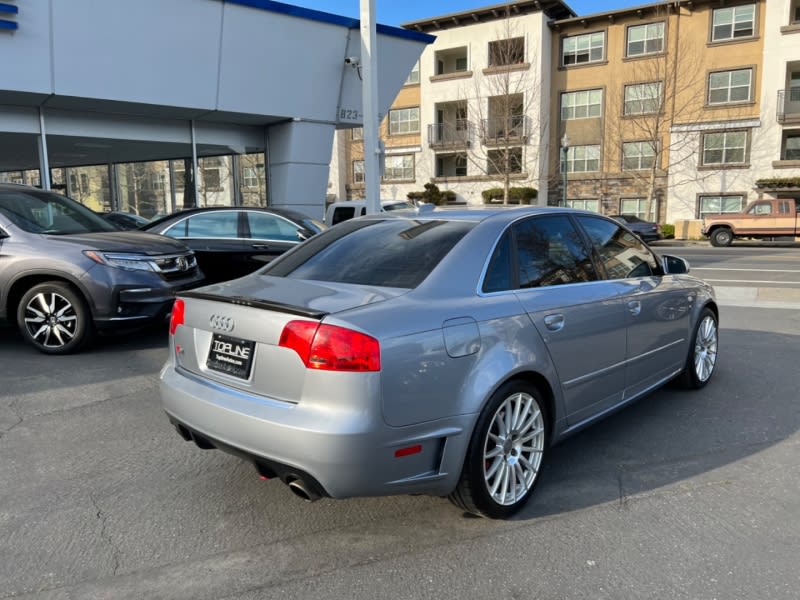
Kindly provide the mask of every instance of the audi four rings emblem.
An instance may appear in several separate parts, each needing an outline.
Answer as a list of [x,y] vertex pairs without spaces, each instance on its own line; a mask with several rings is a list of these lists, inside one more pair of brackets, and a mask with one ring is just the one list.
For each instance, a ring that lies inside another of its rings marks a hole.
[[215,314],[210,317],[210,324],[211,328],[217,330],[225,332],[229,332],[233,331],[235,324],[234,320],[232,318]]

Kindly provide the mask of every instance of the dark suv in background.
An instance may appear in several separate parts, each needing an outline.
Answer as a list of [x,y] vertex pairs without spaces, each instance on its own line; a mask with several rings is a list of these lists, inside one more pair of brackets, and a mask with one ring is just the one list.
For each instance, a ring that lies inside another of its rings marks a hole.
[[59,194],[17,184],[0,184],[0,317],[17,324],[25,340],[45,354],[63,354],[77,351],[90,339],[95,331],[134,327],[167,317],[171,309],[175,292],[200,285],[204,279],[193,254],[184,244],[161,235],[121,231],[84,206]]

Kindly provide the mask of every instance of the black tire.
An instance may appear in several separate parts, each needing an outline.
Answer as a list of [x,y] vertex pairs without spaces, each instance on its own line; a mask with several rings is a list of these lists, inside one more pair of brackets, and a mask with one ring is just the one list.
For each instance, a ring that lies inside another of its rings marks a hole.
[[[539,478],[549,440],[548,421],[543,396],[535,386],[523,381],[510,381],[499,388],[493,395],[479,416],[471,438],[458,484],[449,497],[452,502],[465,511],[479,516],[499,519],[508,518],[522,508],[529,498]],[[508,414],[513,418],[509,427],[504,425]],[[510,437],[502,429],[510,430]],[[524,444],[528,437],[529,445]]]
[[734,237],[731,230],[725,227],[714,229],[710,237],[711,245],[717,247],[726,247],[732,244]]
[[718,321],[712,310],[705,308],[701,313],[695,326],[683,371],[678,378],[679,385],[687,389],[699,389],[705,386],[711,378],[714,372],[717,358],[718,342]]
[[17,308],[17,324],[24,339],[39,351],[46,354],[66,354],[76,352],[88,342],[92,333],[90,313],[82,296],[66,283],[57,281],[50,281],[33,286],[23,295]]

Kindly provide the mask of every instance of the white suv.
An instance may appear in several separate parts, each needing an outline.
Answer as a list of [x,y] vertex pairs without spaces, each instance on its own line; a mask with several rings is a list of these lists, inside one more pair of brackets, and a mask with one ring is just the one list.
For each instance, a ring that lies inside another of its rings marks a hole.
[[[366,200],[353,200],[349,201],[332,202],[328,207],[325,214],[324,221],[327,225],[332,226],[336,224],[356,217],[363,216],[366,214]],[[408,209],[412,209],[417,206],[410,200],[400,200],[396,201],[384,200],[380,202],[382,211],[388,211]]]

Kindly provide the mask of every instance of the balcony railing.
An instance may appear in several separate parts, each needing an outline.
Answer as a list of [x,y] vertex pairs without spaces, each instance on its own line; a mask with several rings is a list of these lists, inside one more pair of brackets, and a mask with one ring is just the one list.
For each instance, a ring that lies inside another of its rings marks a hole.
[[777,122],[782,123],[794,120],[800,120],[800,88],[792,88],[786,89],[778,90],[777,109]]
[[468,146],[471,141],[471,134],[472,128],[470,123],[465,120],[455,120],[451,122],[437,123],[428,125],[428,137],[429,147],[434,148],[463,148]]
[[529,118],[525,115],[515,115],[508,117],[496,117],[482,120],[482,143],[486,145],[498,145],[508,143],[526,143],[530,132]]

